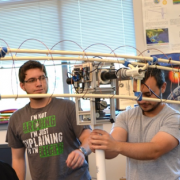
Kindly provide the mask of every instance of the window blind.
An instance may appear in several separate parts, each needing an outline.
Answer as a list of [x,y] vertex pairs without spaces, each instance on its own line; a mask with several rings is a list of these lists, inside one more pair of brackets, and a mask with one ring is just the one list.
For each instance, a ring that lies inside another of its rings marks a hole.
[[[81,51],[85,48],[87,52],[99,52],[110,53],[112,48],[113,49],[119,48],[114,52],[121,54],[126,54],[135,55],[136,53],[135,49],[128,47],[126,47],[127,45],[135,47],[134,19],[133,16],[133,5],[131,0],[0,0],[0,38],[5,40],[11,48],[18,48],[22,42],[28,39],[36,39],[43,42],[45,44],[50,48],[58,42],[63,40],[65,41],[57,45],[54,49],[62,50]],[[39,41],[32,40],[24,43],[20,48],[27,49],[47,49]],[[0,61],[0,67],[12,67],[12,61]],[[6,46],[6,44],[0,39],[0,46]],[[22,62],[15,62],[16,66],[19,66],[23,63]],[[57,71],[61,71],[60,67]],[[55,70],[51,69],[51,73]],[[12,86],[9,81],[9,86]],[[22,54],[18,54],[20,57]],[[39,54],[33,54],[37,56]],[[67,76],[64,73],[63,76]],[[2,89],[1,92],[3,94]]]
[[[1,38],[5,40],[10,46],[10,47],[15,48],[19,46],[24,40],[34,38],[32,39],[37,39],[43,42],[50,48],[58,41],[60,40],[59,28],[58,10],[57,5],[57,1],[29,1],[29,3],[23,3],[23,1],[19,1],[22,2],[17,4],[12,3],[12,6],[9,2],[7,5],[0,5],[0,8]],[[24,46],[32,48],[40,49],[44,48],[41,44],[34,41],[31,41],[24,44]]]
[[[114,49],[118,47],[127,45],[135,47],[134,19],[133,16],[133,5],[131,0],[75,0],[77,1],[69,0],[61,0],[60,3],[60,18],[62,35],[63,39],[75,41],[78,44],[84,49],[90,46],[92,46],[86,50],[88,51],[95,52],[99,52],[110,53],[111,51],[107,46],[112,47],[110,48]],[[128,54],[135,55],[136,53],[135,49],[128,47],[120,47],[116,52],[123,54]],[[68,50],[81,50],[75,43],[67,41],[64,44],[62,48]],[[92,45],[98,43],[98,45]],[[104,43],[105,45],[100,45]]]
[[[47,1],[22,1],[24,0],[19,1],[15,0],[16,1],[1,1],[0,6],[0,22],[1,26],[0,29],[1,35],[1,39],[5,40],[8,44],[10,48],[18,48],[21,44],[23,42],[28,39],[35,39],[33,40],[29,40],[24,43],[20,48],[27,49],[46,49],[46,45],[50,49],[56,42],[60,41],[60,32],[57,0]],[[4,66],[11,65],[13,62],[1,62],[1,65]],[[0,41],[0,46],[6,46],[6,44],[2,41]],[[21,62],[16,62],[17,66],[23,63]],[[38,54],[28,54],[33,56],[38,56]],[[19,52],[18,56],[27,55],[27,54],[20,54]]]
[[[84,49],[89,48],[85,51],[98,52],[102,52],[109,53],[113,49],[120,47],[115,53],[135,55],[136,53],[135,49],[126,46],[135,47],[134,19],[133,16],[133,5],[131,0],[43,0],[5,0],[0,0],[0,10],[1,38],[7,42],[11,48],[18,48],[21,43],[27,39],[37,39],[41,41],[50,48],[59,41],[65,40],[65,41],[57,45],[54,49],[81,51],[79,45]],[[38,49],[47,49],[40,42],[34,41],[26,41],[21,48]],[[0,40],[0,46],[5,46],[5,44]]]
[[[58,11],[58,1],[56,0],[36,1],[38,0],[10,0],[4,1],[0,0],[0,38],[6,41],[11,48],[18,48],[22,42],[28,39],[37,39],[38,41],[32,40],[25,42],[20,48],[27,49],[46,49],[46,47],[42,44],[39,41],[41,41],[45,44],[50,48],[57,42],[60,40],[60,31]],[[18,68],[12,70],[12,61],[0,61],[0,67],[3,69],[0,69],[0,88],[0,94],[25,94],[19,86],[18,77]],[[49,93],[54,93],[59,94],[63,93],[62,76],[61,66],[56,66],[56,75],[55,72],[54,66],[48,66],[47,70],[49,82]],[[0,103],[0,109],[15,108],[20,108],[26,104],[30,99],[19,99],[19,97],[16,101],[13,99],[2,99]],[[21,61],[15,61],[15,67],[19,67],[23,62]],[[27,55],[34,56],[38,56],[38,54],[20,54],[20,53],[16,56],[22,56]],[[1,39],[0,46],[8,46]],[[46,64],[53,65],[53,61],[47,62],[46,60]],[[56,48],[59,49],[58,45]],[[55,75],[56,77],[56,83],[55,80]],[[60,61],[56,63],[61,63]]]

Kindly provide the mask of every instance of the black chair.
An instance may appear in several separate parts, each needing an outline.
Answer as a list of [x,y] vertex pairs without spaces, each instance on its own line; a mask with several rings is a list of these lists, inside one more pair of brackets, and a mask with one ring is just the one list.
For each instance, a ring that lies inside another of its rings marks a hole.
[[0,179],[3,180],[19,180],[15,171],[10,165],[2,161],[0,161]]

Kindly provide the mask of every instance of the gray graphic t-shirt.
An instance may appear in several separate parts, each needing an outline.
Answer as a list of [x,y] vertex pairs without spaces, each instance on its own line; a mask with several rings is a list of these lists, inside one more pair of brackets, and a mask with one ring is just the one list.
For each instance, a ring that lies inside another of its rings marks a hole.
[[80,144],[78,139],[82,133],[83,129],[90,128],[90,126],[77,126],[76,121],[75,104],[71,101],[62,99],[52,98],[52,100],[46,107],[37,109],[32,109],[28,103],[24,108],[17,111],[11,116],[10,121],[8,126],[7,139],[6,141],[8,142],[10,147],[15,148],[19,148],[26,147],[31,175],[33,180],[41,180],[39,179],[48,180],[87,180],[91,179],[88,170],[88,166],[86,160],[83,165],[83,166],[77,169],[73,170],[66,166],[66,160],[69,154],[74,150],[79,148]]
[[[140,107],[138,107],[125,111],[117,116],[116,121],[113,127],[121,127],[128,132],[127,142],[132,143],[143,143],[150,142],[153,137],[159,132],[164,132],[169,134],[173,136],[180,142],[180,113],[171,108],[167,104],[157,116],[151,117],[144,116],[142,111]],[[176,180],[180,180],[180,145],[179,145],[169,152],[154,160],[138,160],[130,158],[127,158],[127,179],[130,180],[169,180],[167,179]]]

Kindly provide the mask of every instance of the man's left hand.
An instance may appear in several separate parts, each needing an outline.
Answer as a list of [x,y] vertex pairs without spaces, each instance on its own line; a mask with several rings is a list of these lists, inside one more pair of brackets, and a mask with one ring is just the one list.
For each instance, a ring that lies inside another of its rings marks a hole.
[[66,161],[67,167],[74,169],[82,166],[84,162],[85,158],[84,154],[79,150],[78,149],[73,151],[68,155],[68,157]]

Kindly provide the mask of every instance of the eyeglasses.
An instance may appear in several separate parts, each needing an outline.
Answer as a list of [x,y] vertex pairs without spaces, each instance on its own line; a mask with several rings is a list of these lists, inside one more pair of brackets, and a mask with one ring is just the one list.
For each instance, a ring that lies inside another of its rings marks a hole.
[[150,89],[149,86],[148,87],[145,83],[141,83],[144,85],[148,88],[150,92],[149,91],[148,95],[145,96],[150,97],[153,93],[157,98],[162,99],[160,97],[153,92],[154,91]]
[[46,80],[44,79],[48,78],[44,75],[43,75],[38,78],[31,78],[26,81],[23,82],[28,83],[36,83],[37,81],[38,80],[42,82]]

